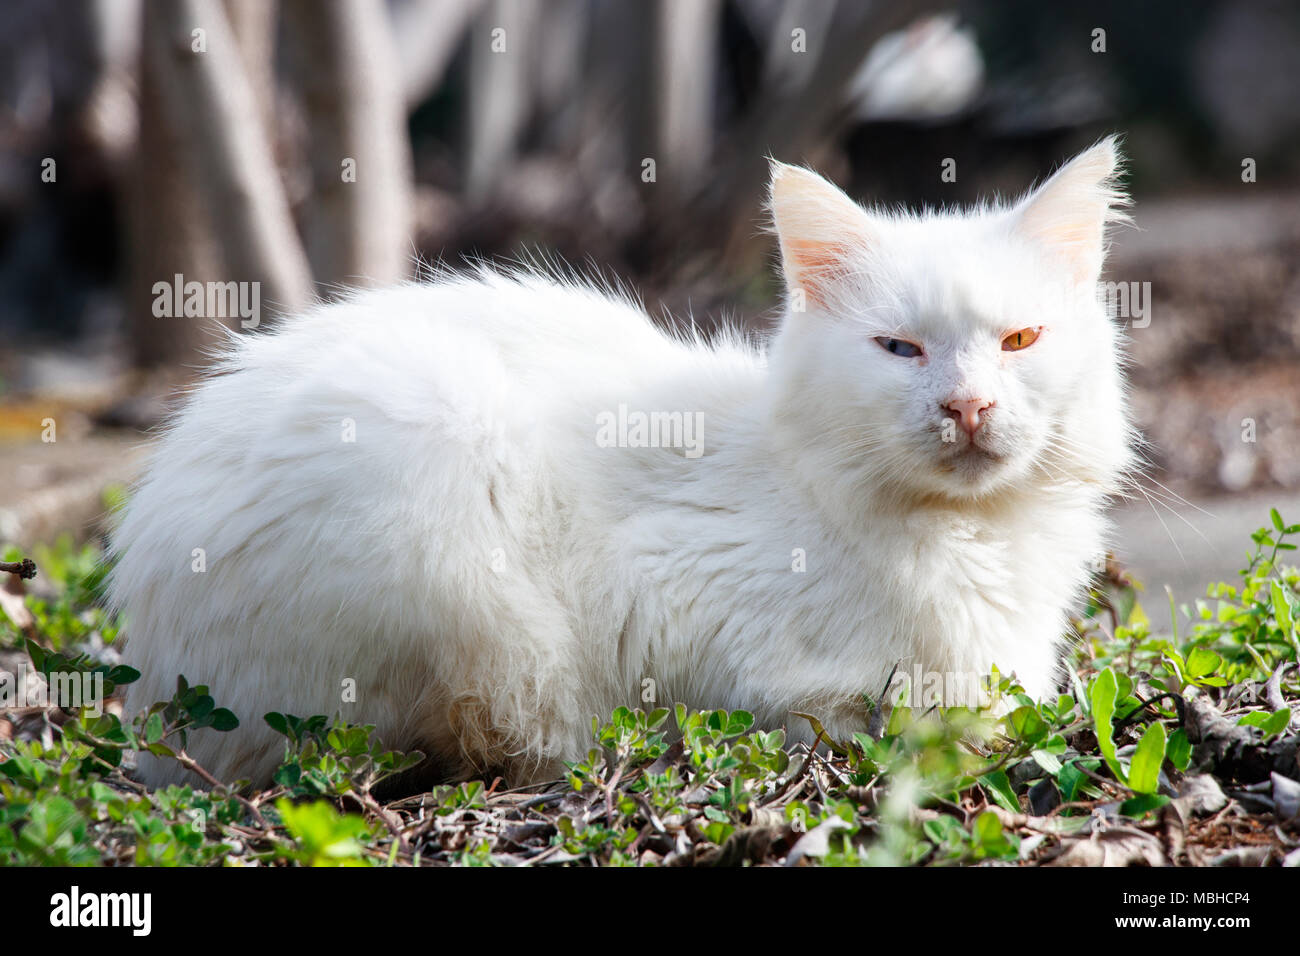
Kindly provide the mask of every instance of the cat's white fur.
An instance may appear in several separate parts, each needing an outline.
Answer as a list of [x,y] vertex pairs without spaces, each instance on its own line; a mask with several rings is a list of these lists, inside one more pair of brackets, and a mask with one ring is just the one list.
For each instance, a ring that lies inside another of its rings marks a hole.
[[[238,340],[162,437],[116,535],[112,598],[127,614],[128,656],[144,673],[126,701],[132,711],[169,696],[180,672],[242,718],[238,731],[193,734],[190,754],[217,776],[265,782],[283,751],[262,713],[335,714],[376,725],[388,746],[425,749],[454,774],[504,767],[516,781],[546,774],[587,751],[592,717],[645,701],[752,710],[760,722],[808,739],[807,725],[790,711],[815,712],[834,734],[861,728],[863,694],[878,692],[890,670],[986,674],[994,663],[1036,695],[1052,692],[1069,608],[1104,542],[1104,500],[1131,459],[1115,328],[1094,296],[1108,221],[1118,217],[1117,146],[1108,139],[1080,156],[1020,203],[958,213],[892,214],[865,211],[811,171],[774,164],[771,204],[792,305],[766,351],[734,338],[711,346],[661,333],[627,297],[542,274],[479,271],[352,296]],[[700,413],[702,455],[683,448],[606,446],[597,433],[621,405],[632,412]],[[964,432],[946,443],[944,402],[954,397],[995,400],[973,450]],[[1021,352],[1000,349],[1007,332],[1043,325],[1041,339]],[[891,355],[875,338],[896,337],[924,346],[922,358]],[[141,771],[151,784],[179,778],[175,763],[146,760]]]

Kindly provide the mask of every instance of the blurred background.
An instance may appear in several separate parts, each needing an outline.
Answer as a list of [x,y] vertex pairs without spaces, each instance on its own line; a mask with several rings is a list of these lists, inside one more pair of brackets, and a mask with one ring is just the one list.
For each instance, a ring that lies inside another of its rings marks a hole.
[[420,262],[549,257],[625,279],[662,321],[691,321],[707,332],[725,321],[763,330],[775,319],[779,285],[761,208],[768,156],[813,165],[865,202],[937,205],[1018,193],[1104,133],[1124,133],[1137,226],[1117,233],[1106,277],[1134,293],[1127,311],[1134,405],[1152,445],[1145,493],[1118,505],[1120,555],[1153,590],[1169,583],[1182,601],[1200,596],[1206,581],[1232,575],[1271,505],[1300,521],[1300,97],[1300,5],[1280,0],[1100,0],[1084,5],[1008,0],[640,0],[7,0],[0,42],[0,541],[20,544],[101,533],[106,491],[134,476],[143,440],[206,361],[220,324],[240,328],[241,314],[159,315],[159,283],[257,283],[261,323],[346,287],[414,277]]

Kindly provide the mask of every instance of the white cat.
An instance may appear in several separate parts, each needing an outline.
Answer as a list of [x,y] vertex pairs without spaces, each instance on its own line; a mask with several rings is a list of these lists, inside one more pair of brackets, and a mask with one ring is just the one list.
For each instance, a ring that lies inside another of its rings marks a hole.
[[[538,273],[440,274],[434,282],[360,293],[239,340],[161,439],[116,535],[112,598],[127,614],[128,656],[145,674],[127,697],[132,711],[171,695],[177,673],[204,684],[244,722],[234,733],[198,732],[190,754],[218,777],[266,783],[284,744],[261,720],[266,711],[328,714],[376,725],[387,746],[424,749],[452,776],[501,769],[517,783],[550,775],[590,747],[591,720],[622,704],[741,708],[803,740],[811,733],[790,711],[815,712],[834,735],[863,728],[864,694],[878,693],[896,662],[905,673],[986,675],[995,664],[1038,696],[1053,692],[1068,612],[1104,543],[1104,501],[1132,460],[1116,329],[1095,296],[1108,222],[1122,217],[1114,139],[1087,150],[1019,204],[912,216],[866,211],[812,171],[774,164],[770,201],[789,294],[785,318],[766,352],[734,338],[711,346],[662,334],[628,298]],[[146,760],[141,772],[152,785],[181,778],[175,763]]]

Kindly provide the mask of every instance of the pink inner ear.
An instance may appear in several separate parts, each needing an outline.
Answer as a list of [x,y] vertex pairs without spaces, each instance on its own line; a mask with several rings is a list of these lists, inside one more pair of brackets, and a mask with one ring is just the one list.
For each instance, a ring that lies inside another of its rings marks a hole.
[[1104,235],[1104,219],[1101,215],[1084,213],[1071,218],[1060,218],[1039,223],[1030,218],[1026,224],[1030,229],[1030,235],[1047,249],[1052,256],[1070,268],[1073,278],[1082,281],[1099,269]]
[[846,247],[838,243],[831,243],[814,240],[793,239],[782,242],[787,269],[798,286],[804,290],[807,297],[821,305],[826,305],[825,285],[844,273],[844,263],[848,254]]
[[1061,247],[1061,251],[1071,256],[1076,255],[1078,250],[1085,249],[1095,238],[1100,229],[1100,224],[1083,219],[1059,220],[1039,226],[1036,233],[1043,241],[1051,245]]

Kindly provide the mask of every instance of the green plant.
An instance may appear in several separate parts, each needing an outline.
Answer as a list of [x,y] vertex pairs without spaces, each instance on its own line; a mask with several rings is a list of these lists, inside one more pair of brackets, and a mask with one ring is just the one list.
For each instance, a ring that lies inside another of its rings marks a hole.
[[[1045,848],[1080,841],[1097,811],[1153,832],[1170,825],[1168,795],[1194,763],[1204,772],[1208,754],[1194,749],[1184,724],[1192,704],[1225,704],[1231,725],[1254,729],[1246,737],[1264,749],[1288,734],[1300,689],[1295,674],[1300,575],[1279,562],[1299,531],[1273,511],[1236,583],[1210,585],[1207,599],[1171,613],[1168,626],[1157,630],[1141,605],[1141,586],[1121,578],[1100,579],[1078,628],[1081,640],[1070,668],[1070,693],[1034,701],[1011,679],[996,674],[990,688],[1000,713],[953,708],[893,707],[880,732],[833,740],[815,714],[800,715],[820,746],[790,750],[783,729],[759,729],[749,711],[615,708],[607,721],[592,721],[592,747],[555,785],[535,796],[475,780],[448,784],[385,807],[372,791],[418,764],[422,756],[386,750],[369,726],[272,712],[263,719],[285,738],[284,758],[269,789],[255,793],[214,778],[188,755],[190,735],[219,733],[239,723],[205,688],[179,678],[171,698],[121,718],[101,700],[60,700],[53,736],[0,741],[0,865],[378,865],[440,863],[481,867],[529,860],[615,866],[676,862],[736,864],[799,857],[826,866],[893,865],[943,866],[1036,860]],[[117,627],[96,604],[101,575],[92,569],[94,553],[62,541],[47,551],[59,579],[56,588],[25,599],[36,624],[27,635],[0,619],[0,640],[26,649],[35,672],[97,682],[106,698],[139,676],[134,667],[106,658]],[[185,766],[193,782],[148,792],[123,772],[141,750]],[[1256,703],[1267,683],[1269,706]]]
[[284,759],[273,775],[274,781],[295,797],[324,795],[340,797],[352,794],[367,796],[382,782],[416,766],[424,757],[418,752],[404,753],[384,750],[374,737],[374,726],[355,726],[341,720],[328,723],[326,717],[319,715],[304,719],[290,715],[273,712],[265,715],[264,720],[270,727],[288,738]]

